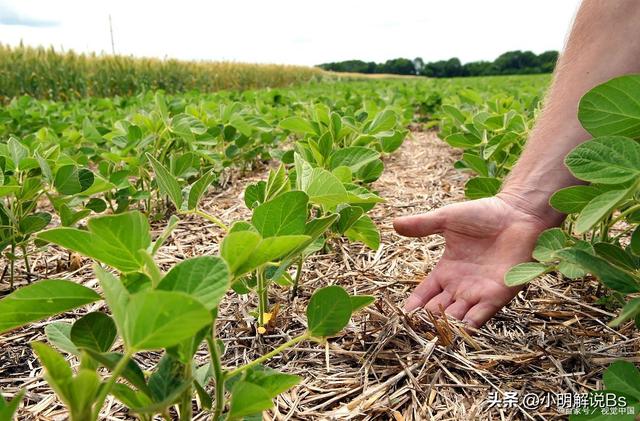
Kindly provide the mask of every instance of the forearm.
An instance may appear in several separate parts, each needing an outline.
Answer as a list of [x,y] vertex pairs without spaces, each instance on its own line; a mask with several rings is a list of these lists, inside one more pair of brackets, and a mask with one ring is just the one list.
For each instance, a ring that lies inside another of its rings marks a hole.
[[548,205],[549,197],[558,189],[579,183],[564,166],[564,158],[570,150],[591,137],[581,126],[577,118],[579,99],[590,89],[612,77],[640,71],[640,0],[585,0],[580,7],[564,51],[559,60],[552,85],[547,95],[541,115],[529,137],[525,150],[503,186],[500,196],[507,198],[517,206],[534,213],[551,225],[558,224],[563,218]]

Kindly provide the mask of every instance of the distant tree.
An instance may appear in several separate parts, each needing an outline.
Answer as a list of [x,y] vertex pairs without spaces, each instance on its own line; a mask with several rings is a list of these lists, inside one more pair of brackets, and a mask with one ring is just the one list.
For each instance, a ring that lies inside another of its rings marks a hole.
[[557,51],[547,51],[537,55],[530,51],[515,50],[503,53],[492,62],[488,61],[482,61],[470,62],[462,65],[458,58],[425,63],[422,58],[418,57],[413,60],[402,58],[391,59],[379,64],[357,60],[350,60],[341,62],[327,63],[318,66],[324,69],[339,72],[372,73],[385,73],[407,75],[418,75],[439,78],[446,77],[526,74],[551,73],[554,69],[559,55]]

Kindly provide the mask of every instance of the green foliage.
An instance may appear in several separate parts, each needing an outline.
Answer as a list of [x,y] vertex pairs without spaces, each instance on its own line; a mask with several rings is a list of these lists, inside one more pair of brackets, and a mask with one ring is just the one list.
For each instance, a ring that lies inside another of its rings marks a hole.
[[10,421],[14,419],[14,417],[25,394],[24,389],[18,393],[9,401],[5,400],[5,399],[0,393],[0,420],[6,421]]

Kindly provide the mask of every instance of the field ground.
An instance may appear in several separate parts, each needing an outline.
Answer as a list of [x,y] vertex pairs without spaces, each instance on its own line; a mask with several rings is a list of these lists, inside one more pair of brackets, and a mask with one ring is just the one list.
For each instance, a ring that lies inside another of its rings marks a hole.
[[[439,236],[422,239],[403,239],[394,233],[391,222],[393,216],[426,211],[462,199],[465,176],[452,168],[455,153],[432,133],[413,133],[414,140],[406,142],[400,151],[386,160],[386,172],[374,185],[388,201],[372,211],[382,234],[383,245],[376,253],[359,244],[334,243],[337,253],[312,257],[298,298],[291,301],[284,290],[270,300],[279,303],[279,313],[271,329],[261,340],[256,339],[247,296],[232,294],[222,303],[218,324],[219,336],[229,344],[223,359],[228,367],[251,360],[304,329],[303,310],[310,294],[316,287],[339,283],[351,293],[376,295],[376,304],[362,311],[340,336],[329,341],[326,348],[304,342],[269,363],[289,373],[302,374],[304,382],[275,399],[275,408],[266,419],[289,420],[343,419],[450,420],[477,419],[563,419],[552,402],[550,408],[528,409],[521,407],[489,409],[486,401],[490,391],[547,394],[584,392],[600,386],[602,370],[619,356],[636,363],[640,340],[637,330],[610,330],[605,323],[614,314],[593,306],[599,285],[594,279],[572,282],[547,275],[526,288],[516,299],[473,337],[467,336],[454,322],[434,321],[423,310],[407,316],[400,309],[410,290],[429,272],[443,250],[444,242]],[[44,322],[0,337],[0,388],[9,395],[24,386],[28,393],[18,419],[65,419],[65,410],[40,376],[41,371],[28,342],[43,339]],[[222,232],[196,218],[184,220],[160,253],[161,262],[171,263],[188,256],[216,253]],[[227,222],[249,214],[239,198],[247,181],[264,178],[264,169],[244,176],[232,175],[227,188],[211,193],[203,207]],[[52,248],[34,260],[36,272],[52,277],[75,279],[96,287],[88,260],[70,262],[65,252]],[[107,419],[127,419],[117,401],[109,400],[103,413]],[[158,360],[152,353],[137,361],[148,368]],[[208,413],[200,413],[194,419],[207,420]],[[95,304],[88,311],[95,311],[101,304]]]

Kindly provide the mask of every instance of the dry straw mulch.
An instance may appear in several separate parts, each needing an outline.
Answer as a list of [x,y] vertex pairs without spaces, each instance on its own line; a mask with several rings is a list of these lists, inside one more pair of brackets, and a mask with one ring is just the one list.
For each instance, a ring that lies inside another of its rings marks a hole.
[[[415,133],[402,149],[386,160],[386,172],[374,186],[387,201],[372,211],[382,234],[382,247],[374,252],[359,244],[335,243],[332,254],[314,256],[306,263],[299,297],[291,301],[286,290],[274,290],[270,300],[280,308],[272,330],[257,339],[251,312],[255,304],[250,297],[230,294],[221,307],[218,328],[227,349],[223,361],[229,368],[251,360],[304,330],[304,308],[313,290],[324,285],[340,284],[352,293],[376,295],[376,303],[358,314],[343,334],[330,340],[325,347],[305,342],[269,362],[271,367],[303,376],[303,383],[275,399],[275,409],[265,414],[265,419],[290,420],[350,419],[447,420],[496,419],[564,419],[553,404],[529,410],[522,405],[501,408],[489,406],[488,397],[509,392],[534,393],[544,398],[557,393],[582,393],[599,387],[603,369],[618,357],[638,362],[639,336],[631,325],[615,331],[605,326],[614,314],[595,303],[601,289],[595,280],[567,281],[548,275],[529,286],[472,338],[453,321],[436,320],[422,311],[407,316],[400,308],[408,293],[429,272],[444,249],[444,241],[437,236],[421,239],[406,239],[394,234],[391,222],[394,216],[427,211],[462,199],[465,176],[452,169],[455,154],[432,133]],[[44,339],[43,328],[49,321],[0,336],[0,390],[9,395],[24,387],[28,393],[18,419],[66,419],[64,408],[41,378],[41,369],[28,345],[30,341]],[[221,236],[220,230],[194,217],[183,221],[158,256],[167,266],[189,256],[216,253]],[[248,216],[241,199],[245,183],[264,177],[263,171],[228,181],[228,187],[208,196],[205,208],[227,222]],[[70,270],[63,270],[70,260],[64,251],[51,249],[35,261],[36,272],[50,277],[67,278],[95,286],[87,259]],[[131,417],[117,401],[110,399],[102,412],[106,419],[127,419]],[[137,357],[143,367],[152,369],[159,355],[149,353]],[[101,307],[99,303],[67,316],[66,321]],[[194,417],[199,420],[210,419],[210,414],[203,412]],[[206,362],[205,349],[198,356]]]

